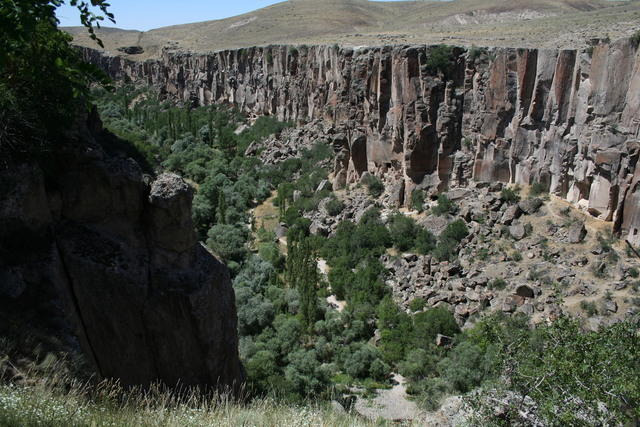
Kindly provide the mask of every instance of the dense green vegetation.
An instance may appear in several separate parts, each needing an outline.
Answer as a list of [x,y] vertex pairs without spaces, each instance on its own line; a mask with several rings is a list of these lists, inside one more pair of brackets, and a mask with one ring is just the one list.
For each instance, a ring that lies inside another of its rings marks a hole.
[[[71,37],[57,28],[58,21],[54,11],[65,1],[59,0],[13,0],[0,3],[0,104],[0,163],[10,156],[24,156],[35,157],[52,150],[57,142],[63,139],[66,131],[82,109],[87,107],[85,102],[89,83],[98,81],[106,84],[106,77],[97,68],[82,62],[77,52],[69,44]],[[97,41],[92,28],[104,18],[91,12],[87,2],[74,0],[70,3],[78,8],[82,22]],[[94,0],[90,2],[113,21],[113,17],[107,10],[108,4],[103,0]]]
[[[263,166],[257,158],[243,155],[251,142],[281,130],[284,125],[270,118],[262,118],[239,134],[234,131],[245,120],[240,114],[226,107],[179,108],[160,102],[154,93],[142,88],[123,86],[114,92],[99,91],[95,94],[105,126],[132,145],[115,148],[141,154],[148,168],[175,171],[192,181],[198,190],[194,202],[194,217],[199,235],[213,251],[226,260],[234,276],[241,340],[241,355],[246,365],[252,392],[260,394],[272,393],[294,400],[313,396],[326,397],[345,391],[348,384],[359,383],[369,387],[381,387],[388,380],[390,372],[408,357],[410,350],[431,348],[437,333],[451,334],[458,330],[453,317],[447,310],[435,309],[413,316],[402,313],[391,299],[390,290],[384,282],[385,270],[378,258],[390,248],[427,254],[447,242],[450,257],[455,256],[457,244],[467,233],[464,224],[452,223],[439,240],[409,217],[396,212],[384,223],[377,208],[369,209],[358,222],[343,221],[331,238],[310,235],[310,222],[302,215],[317,208],[321,200],[328,198],[327,212],[337,214],[344,206],[332,193],[330,185],[319,185],[327,179],[328,170],[322,166],[332,153],[329,146],[318,145],[297,158],[289,159],[275,166]],[[278,190],[274,203],[279,209],[281,220],[288,225],[288,255],[282,255],[273,234],[263,229],[251,233],[249,210],[267,198],[273,190]],[[331,293],[348,304],[342,313],[329,308],[323,298]],[[331,269],[326,283],[318,273],[316,264],[319,257],[326,259]],[[371,176],[366,184],[374,196],[379,195],[382,182]],[[382,337],[379,346],[369,344],[377,327]],[[453,205],[445,203],[447,211],[453,211]]]
[[[237,136],[233,131],[244,119],[235,111],[220,107],[197,108],[190,112],[159,104],[152,95],[125,110],[121,92],[102,95],[100,103],[108,127],[120,135],[128,135],[147,156],[152,167],[178,171],[197,185],[194,215],[201,236],[213,250],[225,257],[233,271],[241,341],[240,350],[248,375],[252,395],[275,395],[290,401],[335,397],[349,392],[348,386],[357,384],[369,389],[388,386],[390,371],[399,372],[410,380],[409,391],[425,408],[436,408],[444,395],[466,393],[483,387],[494,392],[507,389],[534,397],[539,404],[538,415],[546,420],[573,420],[563,406],[556,405],[562,394],[572,393],[595,409],[595,400],[603,402],[616,419],[632,419],[639,393],[630,376],[638,373],[637,336],[627,333],[636,326],[628,322],[618,328],[585,335],[577,332],[577,323],[567,319],[548,327],[532,330],[525,316],[489,315],[462,333],[449,310],[443,307],[424,309],[424,300],[411,302],[411,314],[402,311],[393,301],[385,280],[386,272],[379,257],[390,249],[430,254],[443,261],[456,257],[460,241],[469,233],[463,220],[452,221],[437,239],[409,217],[396,212],[383,221],[378,207],[369,208],[357,222],[343,221],[331,237],[312,235],[303,213],[316,209],[324,198],[326,210],[338,213],[344,208],[327,185],[320,185],[328,174],[323,165],[332,152],[325,146],[315,146],[300,158],[288,160],[276,166],[262,166],[256,158],[244,156],[242,148],[255,139],[280,130],[283,125],[267,118]],[[273,233],[263,229],[250,232],[248,210],[275,191],[281,220],[288,225],[288,255],[282,254]],[[601,375],[594,379],[580,366],[592,366],[577,350],[585,346],[596,355],[594,360],[605,363],[605,351],[616,339],[618,343],[618,377]],[[455,212],[456,205],[442,195],[434,209],[440,216]],[[331,293],[347,304],[342,313],[329,307],[324,298]],[[317,272],[316,261],[323,257],[331,268],[326,280]],[[482,417],[486,401],[469,399]],[[436,346],[438,333],[450,337],[447,345]],[[519,414],[508,407],[508,422],[516,421]],[[563,352],[572,355],[570,362],[555,356]],[[556,383],[545,380],[551,374],[563,379]],[[591,411],[585,416],[595,419],[603,414]],[[491,283],[493,289],[504,287],[504,283]],[[617,391],[615,400],[604,395]],[[511,193],[504,192],[507,199],[515,199]],[[504,383],[505,372],[511,377]]]
[[426,59],[425,64],[428,70],[434,73],[438,72],[446,74],[451,65],[452,59],[454,56],[454,47],[447,45],[438,45],[430,48],[429,54]]
[[[503,403],[503,414],[497,421],[495,417],[495,404],[476,396],[469,399],[477,411],[476,423],[485,424],[511,425],[521,419],[522,399],[503,399],[510,393],[515,392],[517,396],[528,396],[535,404],[536,415],[550,425],[634,425],[640,418],[640,337],[638,333],[640,326],[638,319],[622,322],[602,328],[596,332],[584,332],[578,320],[563,316],[550,325],[542,325],[532,331],[525,327],[523,319],[497,321],[489,318],[464,334],[459,347],[468,342],[472,349],[469,354],[475,353],[482,357],[476,359],[475,371],[500,372],[502,380],[489,383],[495,388],[488,392],[509,403]],[[468,366],[468,360],[461,359],[458,366]],[[498,364],[486,362],[493,358]],[[491,352],[497,355],[486,359]]]

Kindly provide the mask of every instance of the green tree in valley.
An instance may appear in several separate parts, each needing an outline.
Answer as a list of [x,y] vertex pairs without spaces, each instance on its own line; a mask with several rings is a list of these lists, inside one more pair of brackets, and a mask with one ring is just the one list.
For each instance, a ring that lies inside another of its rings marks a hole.
[[311,328],[317,319],[318,313],[318,283],[319,279],[317,271],[317,264],[315,252],[312,248],[308,238],[301,237],[300,240],[291,239],[289,242],[289,251],[286,264],[286,280],[290,287],[297,289],[300,295],[300,314],[304,324],[307,328]]
[[[12,154],[32,154],[51,149],[51,144],[62,139],[65,133],[82,107],[86,106],[89,84],[96,81],[107,83],[107,78],[95,67],[84,63],[75,49],[70,46],[71,37],[58,29],[58,20],[55,14],[57,8],[63,4],[63,0],[13,0],[0,2],[0,103],[0,157]],[[82,1],[71,0],[70,4],[77,7],[82,22],[87,28],[92,38],[101,44],[93,29],[105,18],[90,11],[90,5],[95,6],[109,19],[114,22],[112,14],[108,12],[108,3],[103,0]]]

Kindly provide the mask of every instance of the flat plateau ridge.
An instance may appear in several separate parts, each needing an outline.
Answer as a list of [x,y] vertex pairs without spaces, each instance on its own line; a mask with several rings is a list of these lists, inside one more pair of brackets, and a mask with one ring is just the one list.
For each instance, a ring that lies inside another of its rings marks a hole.
[[[239,16],[225,19],[165,27],[144,32],[105,28],[98,32],[108,53],[123,55],[140,60],[156,57],[166,48],[204,52],[273,44],[339,44],[343,46],[374,46],[394,44],[430,44],[445,43],[459,45],[553,48],[571,48],[584,47],[591,39],[609,37],[613,40],[627,36],[640,28],[640,1],[580,0],[476,0],[377,2],[362,0],[289,0]],[[67,31],[74,36],[75,44],[91,47],[96,46],[82,27],[68,27]],[[142,52],[130,55],[118,50],[133,46],[141,46]]]

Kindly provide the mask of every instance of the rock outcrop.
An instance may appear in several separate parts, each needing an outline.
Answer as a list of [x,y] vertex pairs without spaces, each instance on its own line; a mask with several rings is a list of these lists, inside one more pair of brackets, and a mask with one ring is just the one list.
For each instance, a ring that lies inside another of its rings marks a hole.
[[198,386],[202,388],[238,388],[243,380],[243,371],[239,360],[234,295],[227,267],[196,240],[191,218],[192,189],[179,177],[171,174],[160,175],[155,180],[143,173],[136,162],[125,157],[107,154],[110,136],[102,130],[94,117],[89,130],[84,124],[44,162],[14,162],[0,171],[0,303],[3,313],[13,312],[29,323],[45,324],[62,339],[73,343],[75,337],[101,377],[118,379],[124,385],[147,385],[158,380],[170,386]]
[[477,181],[496,181],[526,184],[541,182],[553,193],[585,209],[593,215],[615,223],[615,229],[634,244],[640,244],[640,170],[636,166],[640,152],[640,49],[630,40],[624,39],[611,43],[598,43],[586,51],[495,48],[487,49],[447,48],[448,61],[438,63],[443,48],[424,46],[375,47],[354,49],[325,46],[290,48],[285,46],[261,47],[204,54],[165,51],[159,61],[135,62],[84,48],[85,58],[101,66],[116,78],[126,77],[154,85],[170,98],[195,104],[232,103],[249,114],[274,115],[281,119],[297,121],[321,120],[334,127],[323,138],[332,143],[338,154],[333,175],[334,187],[357,181],[365,171],[398,185],[398,200],[407,203],[414,188],[443,190]]

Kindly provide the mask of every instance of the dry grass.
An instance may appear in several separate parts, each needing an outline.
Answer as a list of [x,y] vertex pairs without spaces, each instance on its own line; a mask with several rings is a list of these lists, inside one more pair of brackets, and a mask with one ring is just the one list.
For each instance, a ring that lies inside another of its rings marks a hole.
[[82,384],[66,378],[61,379],[54,376],[42,377],[18,384],[0,384],[0,426],[55,426],[59,425],[78,426],[217,426],[361,426],[376,425],[355,415],[333,411],[329,404],[311,403],[300,406],[284,403],[271,398],[256,399],[246,403],[241,403],[224,394],[206,397],[196,392],[177,394],[155,387],[148,390],[134,389],[126,390],[112,382],[103,382],[93,385]]
[[[117,53],[116,49],[123,46],[142,45],[146,53],[132,57],[142,60],[157,55],[162,47],[170,46],[197,51],[208,51],[274,44],[338,44],[349,46],[393,44],[445,43],[463,45],[538,47],[569,47],[584,46],[589,39],[608,35],[613,39],[630,35],[637,29],[640,18],[640,1],[572,0],[482,0],[375,2],[363,0],[293,0],[280,3],[232,18],[161,28],[142,33],[134,31],[104,30],[100,33],[110,53]],[[78,44],[96,46],[86,35],[84,29],[68,28]]]

